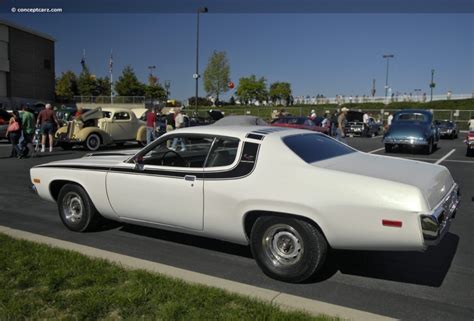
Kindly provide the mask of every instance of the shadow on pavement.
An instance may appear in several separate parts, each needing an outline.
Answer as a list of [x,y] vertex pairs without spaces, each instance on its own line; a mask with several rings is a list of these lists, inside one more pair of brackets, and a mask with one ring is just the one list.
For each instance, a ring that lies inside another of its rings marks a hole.
[[406,283],[409,283],[434,287],[440,287],[449,270],[452,261],[455,255],[459,241],[459,237],[449,232],[438,246],[428,248],[425,252],[355,251],[335,251],[331,252],[325,265],[313,282],[319,282],[328,279],[338,271],[343,274],[347,274]]
[[201,248],[249,258],[253,258],[249,247],[214,239],[174,232],[158,229],[125,224],[122,228],[121,231],[128,233],[138,234],[144,236],[153,238]]

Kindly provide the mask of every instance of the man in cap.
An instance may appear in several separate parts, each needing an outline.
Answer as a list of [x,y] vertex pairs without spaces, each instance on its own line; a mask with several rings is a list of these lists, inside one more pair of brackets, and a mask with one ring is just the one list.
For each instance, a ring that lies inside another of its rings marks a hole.
[[336,138],[338,141],[345,142],[345,132],[346,116],[349,109],[345,107],[344,106],[341,110],[341,112],[338,117],[336,134]]

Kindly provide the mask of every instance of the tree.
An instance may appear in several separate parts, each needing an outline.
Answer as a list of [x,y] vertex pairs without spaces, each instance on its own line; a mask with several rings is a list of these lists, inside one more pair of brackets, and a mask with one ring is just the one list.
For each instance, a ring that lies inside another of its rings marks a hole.
[[204,72],[204,88],[208,95],[216,95],[216,102],[218,102],[220,93],[229,91],[228,84],[230,81],[230,68],[228,60],[225,51],[220,52],[215,50],[212,55],[209,59],[209,61],[205,71]]
[[130,65],[124,68],[122,75],[121,75],[115,85],[115,90],[119,96],[143,96],[145,93],[145,85],[139,81],[135,74],[133,69]]
[[[199,106],[212,106],[212,102],[208,99],[204,97],[198,97],[197,101]],[[188,105],[190,106],[194,106],[195,104],[195,96],[188,98]]]
[[237,93],[236,93],[240,100],[246,104],[255,100],[261,101],[266,100],[268,95],[266,85],[266,79],[261,76],[258,80],[254,74],[249,77],[243,77],[239,79],[239,84],[237,88]]
[[290,83],[286,82],[276,82],[271,84],[270,88],[269,93],[270,98],[273,102],[275,105],[278,101],[280,103],[284,100],[287,106],[290,104],[291,96],[292,92]]
[[148,80],[148,85],[145,86],[145,96],[149,98],[156,99],[163,101],[167,100],[167,95],[166,91],[161,85],[158,81],[157,77],[150,74]]
[[83,96],[93,96],[95,95],[96,87],[96,81],[95,76],[92,75],[86,65],[85,64],[80,74],[77,82],[78,84],[78,90],[80,95]]
[[72,101],[74,96],[78,94],[78,89],[77,78],[73,71],[68,71],[62,73],[60,77],[56,80],[56,84],[55,93],[59,100],[64,101]]
[[108,77],[105,77],[101,78],[97,78],[96,83],[95,95],[98,96],[110,96],[111,94],[111,85],[110,80]]

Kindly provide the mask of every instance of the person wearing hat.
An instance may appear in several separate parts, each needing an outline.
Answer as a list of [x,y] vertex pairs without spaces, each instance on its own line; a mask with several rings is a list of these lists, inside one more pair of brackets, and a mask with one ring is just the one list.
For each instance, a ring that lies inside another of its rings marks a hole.
[[317,115],[314,109],[312,110],[311,111],[310,116],[309,118],[314,121],[316,119]]
[[338,141],[345,142],[345,132],[346,116],[349,109],[345,107],[344,106],[341,110],[341,112],[338,117],[337,127],[336,134],[336,138]]

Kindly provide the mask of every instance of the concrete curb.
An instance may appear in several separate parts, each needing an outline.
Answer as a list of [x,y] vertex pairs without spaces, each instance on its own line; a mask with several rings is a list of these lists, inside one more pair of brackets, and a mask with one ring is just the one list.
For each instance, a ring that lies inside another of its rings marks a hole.
[[174,267],[154,262],[123,255],[99,249],[32,233],[14,229],[0,225],[0,232],[13,238],[31,241],[59,248],[78,252],[89,257],[103,259],[129,269],[140,269],[178,279],[188,282],[222,289],[230,292],[261,300],[265,302],[274,304],[284,309],[295,310],[302,310],[314,315],[324,314],[330,316],[336,316],[342,318],[356,321],[360,320],[370,321],[397,320],[384,316],[309,299],[288,294],[254,286],[207,275]]

